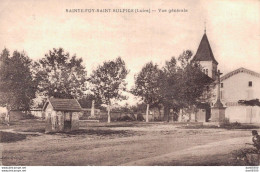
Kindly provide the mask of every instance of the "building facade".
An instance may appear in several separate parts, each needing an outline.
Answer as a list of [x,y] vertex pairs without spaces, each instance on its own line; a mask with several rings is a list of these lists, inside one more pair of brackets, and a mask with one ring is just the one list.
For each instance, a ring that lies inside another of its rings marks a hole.
[[45,114],[46,126],[45,131],[46,133],[53,132],[67,132],[80,129],[79,128],[79,116],[82,110],[80,105],[76,99],[65,99],[49,98],[44,105],[43,110]]
[[221,77],[221,90],[220,94],[221,100],[226,107],[226,118],[228,118],[230,122],[253,123],[260,123],[260,106],[247,106],[239,103],[239,101],[260,99],[260,74],[245,68],[239,68]]
[[[251,70],[243,68],[238,69],[223,75],[220,79],[220,99],[224,106],[226,107],[225,116],[230,122],[253,123],[260,123],[260,107],[246,106],[238,103],[239,100],[247,100],[260,99],[260,74]],[[214,80],[216,85],[217,79],[218,63],[214,56],[207,37],[206,32],[205,32],[200,43],[197,51],[193,59],[194,60],[199,62],[202,68],[202,72],[209,76]],[[206,114],[205,116],[203,109],[196,114],[194,114],[194,119],[200,119],[200,123],[201,122],[207,121],[207,115],[211,116],[211,114]],[[212,107],[215,103],[217,99],[217,91],[216,86],[213,90],[210,106]]]

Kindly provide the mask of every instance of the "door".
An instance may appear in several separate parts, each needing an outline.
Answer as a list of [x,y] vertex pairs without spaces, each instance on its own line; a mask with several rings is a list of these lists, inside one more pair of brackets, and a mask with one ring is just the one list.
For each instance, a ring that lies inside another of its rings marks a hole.
[[71,129],[71,124],[72,118],[71,120],[72,116],[72,113],[70,112],[65,112],[64,125],[64,130],[66,131],[70,131]]

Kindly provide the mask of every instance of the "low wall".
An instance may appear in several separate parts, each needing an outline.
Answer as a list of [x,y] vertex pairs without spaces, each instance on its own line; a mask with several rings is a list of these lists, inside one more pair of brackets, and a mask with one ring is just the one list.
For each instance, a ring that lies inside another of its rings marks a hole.
[[225,117],[228,118],[230,122],[250,123],[260,123],[260,107],[256,106],[230,106],[232,107],[227,107],[225,113]]
[[10,111],[10,121],[17,121],[21,120],[26,119],[27,115],[25,112],[19,111]]

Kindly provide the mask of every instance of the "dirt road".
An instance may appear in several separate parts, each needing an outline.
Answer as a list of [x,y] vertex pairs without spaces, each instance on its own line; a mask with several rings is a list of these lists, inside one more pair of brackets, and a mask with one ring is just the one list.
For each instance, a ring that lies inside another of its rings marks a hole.
[[[205,145],[198,146],[194,146],[183,150],[177,151],[172,152],[158,156],[143,159],[126,163],[127,164],[122,164],[120,165],[127,166],[139,166],[146,165],[144,166],[157,165],[219,165],[229,165],[227,161],[225,161],[229,158],[235,158],[233,157],[229,157],[232,151],[238,150],[245,147],[245,143],[249,142],[250,138],[246,137],[238,137],[240,138],[235,138],[209,143]],[[217,159],[217,157],[221,157],[221,159]],[[223,157],[227,157],[225,158],[223,160]]]
[[4,149],[3,154],[3,165],[16,165],[20,166],[27,165],[40,165],[49,166],[56,165],[60,166],[65,165],[70,166],[75,165],[79,166],[94,165],[102,166],[105,165],[170,165],[235,165],[230,152],[245,147],[245,143],[251,141],[251,135],[250,130],[203,129],[187,129],[171,124],[136,124],[126,127],[110,126],[99,124],[99,126],[87,126],[78,132],[70,134],[60,133],[52,134],[30,135],[26,136],[26,139],[8,143],[2,143]]

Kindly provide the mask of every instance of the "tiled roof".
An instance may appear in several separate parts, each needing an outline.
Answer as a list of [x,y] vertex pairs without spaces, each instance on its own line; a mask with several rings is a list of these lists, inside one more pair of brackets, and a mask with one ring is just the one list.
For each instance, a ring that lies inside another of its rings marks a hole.
[[198,61],[212,61],[216,63],[217,65],[218,63],[214,57],[214,56],[211,49],[206,33],[204,33],[204,34],[201,41],[197,51],[193,59],[193,60]]
[[225,80],[233,76],[234,75],[238,74],[239,73],[246,73],[256,77],[260,78],[260,74],[251,70],[241,67],[241,68],[235,70],[226,74],[220,78],[221,81]]
[[[49,101],[52,106],[54,110],[59,111],[82,111],[82,109],[80,105],[76,99],[63,99],[53,98],[49,98]],[[44,109],[46,108],[44,105]]]

